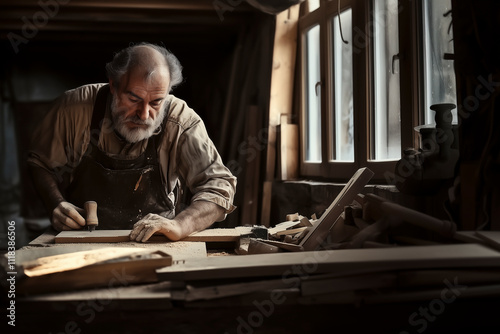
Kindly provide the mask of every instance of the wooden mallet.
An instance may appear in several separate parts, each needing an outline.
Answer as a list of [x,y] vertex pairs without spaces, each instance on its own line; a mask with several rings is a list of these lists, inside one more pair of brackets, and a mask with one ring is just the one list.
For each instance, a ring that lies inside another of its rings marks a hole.
[[97,203],[94,201],[88,201],[84,203],[84,208],[86,212],[86,223],[87,227],[90,232],[94,231],[98,224],[97,207]]

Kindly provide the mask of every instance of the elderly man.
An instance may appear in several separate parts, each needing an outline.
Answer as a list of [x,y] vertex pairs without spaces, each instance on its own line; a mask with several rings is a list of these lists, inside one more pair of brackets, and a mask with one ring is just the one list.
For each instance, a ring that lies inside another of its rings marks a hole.
[[[51,216],[52,227],[59,231],[80,229],[85,226],[83,204],[90,200],[98,202],[99,229],[132,229],[131,240],[146,242],[154,233],[160,233],[175,241],[208,227],[234,210],[233,201],[237,180],[224,165],[199,116],[183,101],[170,94],[172,88],[182,81],[181,66],[177,58],[163,47],[144,43],[121,50],[106,67],[109,83],[87,85],[66,92],[55,104],[35,133],[28,160],[35,185]],[[185,184],[193,195],[189,206],[176,215],[175,210],[181,184]]]

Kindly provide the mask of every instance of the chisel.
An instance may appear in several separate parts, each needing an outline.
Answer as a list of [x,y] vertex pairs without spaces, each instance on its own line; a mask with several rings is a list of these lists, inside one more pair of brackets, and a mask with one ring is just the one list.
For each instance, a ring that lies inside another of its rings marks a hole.
[[84,203],[84,208],[86,212],[86,223],[88,231],[91,232],[95,230],[98,225],[97,208],[97,203],[94,201],[88,201]]

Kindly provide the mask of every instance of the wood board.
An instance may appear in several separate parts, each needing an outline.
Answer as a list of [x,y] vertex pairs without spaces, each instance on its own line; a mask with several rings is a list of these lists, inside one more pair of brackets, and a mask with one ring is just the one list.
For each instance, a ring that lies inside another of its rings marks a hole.
[[185,290],[177,291],[172,291],[172,299],[185,301],[204,300],[210,300],[232,296],[237,296],[262,291],[269,291],[277,289],[285,289],[295,287],[295,281],[287,282],[281,279],[274,279],[270,280],[264,280],[224,283],[218,283],[214,285],[209,285],[207,286],[198,282],[187,285]]
[[[131,230],[96,230],[92,232],[81,230],[76,231],[63,231],[55,236],[55,243],[110,243],[129,242],[131,241],[129,237]],[[241,235],[250,232],[251,228],[245,228],[209,229],[194,233],[180,241],[205,242],[234,242],[238,241]],[[148,242],[170,242],[164,235],[154,235]]]
[[273,65],[271,76],[271,81],[269,105],[268,130],[268,134],[266,152],[266,169],[264,179],[262,194],[261,216],[260,223],[265,226],[270,226],[271,201],[272,193],[272,183],[275,178],[277,141],[277,133],[276,128],[280,121],[281,115],[285,114],[292,115],[294,81],[299,13],[300,5],[298,4],[276,15],[276,20],[273,53]]
[[347,271],[362,273],[379,272],[391,270],[399,270],[437,268],[455,268],[494,267],[500,265],[500,253],[485,246],[476,244],[463,244],[459,245],[413,246],[373,249],[342,249],[338,250],[310,252],[287,252],[283,253],[217,257],[210,257],[203,259],[187,259],[184,263],[160,269],[157,272],[160,280],[195,280],[246,277],[284,276],[288,275],[292,276],[292,268],[297,267],[304,270],[309,274],[316,274]]
[[[49,239],[51,232],[47,232],[47,237],[41,242],[32,245],[32,243],[16,251],[16,262],[21,263],[27,261],[32,261],[42,257],[88,250],[101,249],[105,247],[133,247],[139,249],[145,249],[165,252],[173,257],[174,261],[195,257],[207,257],[207,248],[205,242],[187,242],[181,241],[173,242],[151,243],[126,242],[118,243],[62,243],[54,244],[55,230],[53,234]],[[6,258],[2,257],[0,263],[5,266]]]
[[297,124],[289,124],[284,121],[282,116],[281,124],[278,127],[277,131],[279,134],[277,139],[278,157],[278,165],[277,163],[278,177],[281,180],[296,180],[299,174],[299,128]]
[[[131,230],[96,230],[91,232],[84,230],[76,230],[72,231],[63,231],[56,235],[54,240],[56,244],[61,243],[107,243],[130,242],[130,237],[129,237]],[[165,241],[168,240],[164,237]]]
[[373,273],[369,274],[354,276],[349,276],[315,279],[304,279],[301,283],[301,292],[302,296],[307,296],[344,291],[348,291],[368,289],[390,288],[396,285],[398,276],[394,273]]
[[[91,250],[42,257],[32,261],[27,261],[20,264],[24,271],[24,274],[30,277],[40,276],[49,274],[77,269],[107,261],[126,257],[130,258],[142,256],[148,254],[152,254],[152,252],[146,249],[142,249],[126,247],[107,247],[99,249]],[[164,257],[169,258],[169,263],[165,263],[164,266],[171,265],[172,259],[169,255]]]
[[22,264],[21,267],[26,275],[19,277],[16,281],[16,291],[22,294],[37,294],[107,286],[108,288],[135,284],[157,282],[157,276],[155,270],[172,264],[172,257],[164,252],[133,248],[121,248],[113,247],[110,248],[51,256]]
[[306,251],[315,251],[327,236],[331,228],[340,216],[343,211],[345,206],[351,204],[356,197],[363,189],[366,184],[370,181],[374,174],[372,171],[365,167],[358,169],[334,200],[315,224],[309,233],[301,241],[300,246]]

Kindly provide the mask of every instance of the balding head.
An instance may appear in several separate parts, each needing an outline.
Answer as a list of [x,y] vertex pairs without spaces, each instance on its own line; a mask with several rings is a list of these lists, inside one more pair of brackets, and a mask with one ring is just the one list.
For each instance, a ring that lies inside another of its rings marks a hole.
[[169,82],[169,92],[182,81],[182,67],[176,57],[170,52],[164,48],[153,44],[145,43],[129,47],[116,54],[112,62],[108,63],[106,67],[108,77],[116,89],[122,84],[121,80],[127,72],[135,71],[140,71],[145,79],[151,78],[157,74],[168,74]]

